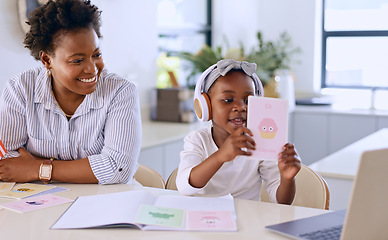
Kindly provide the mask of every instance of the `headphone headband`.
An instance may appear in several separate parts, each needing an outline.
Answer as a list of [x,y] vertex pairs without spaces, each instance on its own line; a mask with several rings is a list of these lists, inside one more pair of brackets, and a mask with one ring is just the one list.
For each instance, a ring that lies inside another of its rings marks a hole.
[[[211,66],[202,73],[197,81],[196,86],[194,92],[194,105],[196,114],[200,121],[209,121],[211,118],[211,107],[210,100],[207,94],[208,90],[211,86],[220,76],[224,76],[233,69],[242,69],[247,75],[251,77],[254,83],[255,87],[255,94],[259,96],[263,96],[263,87],[261,82],[259,78],[255,72],[256,68],[256,64],[245,62],[236,61],[231,59],[225,59],[219,61]],[[207,78],[211,76],[212,80]],[[206,86],[207,89],[205,89],[205,84]],[[209,80],[212,82],[207,82]]]

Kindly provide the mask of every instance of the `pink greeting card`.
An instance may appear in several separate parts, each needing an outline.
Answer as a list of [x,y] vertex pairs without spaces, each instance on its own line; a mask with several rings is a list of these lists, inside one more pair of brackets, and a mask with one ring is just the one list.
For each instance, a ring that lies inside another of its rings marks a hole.
[[186,229],[196,231],[237,231],[236,220],[235,222],[234,216],[232,211],[186,211]]
[[67,203],[73,201],[73,200],[62,197],[57,196],[48,194],[49,195],[45,195],[34,197],[28,198],[21,200],[16,201],[3,204],[0,205],[0,207],[21,213],[32,211],[62,204]]
[[288,101],[283,99],[249,96],[248,101],[248,110],[247,127],[252,131],[254,139],[256,143],[256,150],[252,152],[252,157],[267,160],[278,160],[278,153],[281,152],[281,149],[287,141],[288,135]]

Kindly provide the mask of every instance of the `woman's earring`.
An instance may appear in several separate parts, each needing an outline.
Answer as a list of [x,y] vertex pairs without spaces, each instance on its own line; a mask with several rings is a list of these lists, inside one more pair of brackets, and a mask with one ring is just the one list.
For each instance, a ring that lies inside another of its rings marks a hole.
[[47,68],[47,69],[46,73],[49,78],[51,77],[51,73],[50,69]]

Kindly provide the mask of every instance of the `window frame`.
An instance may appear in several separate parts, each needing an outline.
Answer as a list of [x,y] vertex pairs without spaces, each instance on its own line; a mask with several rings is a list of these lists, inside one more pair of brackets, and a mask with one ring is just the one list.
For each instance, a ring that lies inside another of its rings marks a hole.
[[353,30],[331,31],[325,31],[325,20],[326,0],[322,0],[322,50],[321,73],[321,89],[326,88],[332,88],[355,89],[388,89],[388,87],[369,86],[351,85],[343,86],[345,85],[337,85],[329,84],[331,85],[326,84],[326,59],[327,51],[327,39],[331,37],[384,37],[388,37],[388,30],[361,30],[357,31]]

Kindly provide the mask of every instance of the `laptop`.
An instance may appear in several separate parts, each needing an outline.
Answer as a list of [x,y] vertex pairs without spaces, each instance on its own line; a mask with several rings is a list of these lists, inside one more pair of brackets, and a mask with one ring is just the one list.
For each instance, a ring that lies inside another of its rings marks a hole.
[[[357,174],[354,182],[350,201],[347,210],[339,210],[315,216],[268,226],[266,228],[273,231],[295,239],[339,239],[343,240],[372,239],[388,239],[388,149],[379,149],[377,150],[365,151],[361,156]],[[320,238],[317,236],[327,231],[331,232],[332,237],[324,238]],[[335,237],[335,232],[340,233]]]

